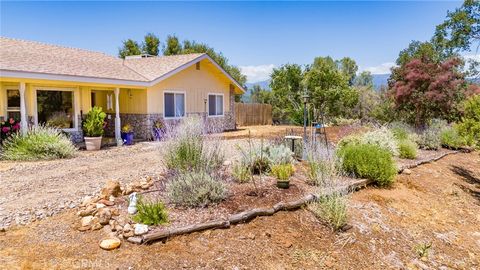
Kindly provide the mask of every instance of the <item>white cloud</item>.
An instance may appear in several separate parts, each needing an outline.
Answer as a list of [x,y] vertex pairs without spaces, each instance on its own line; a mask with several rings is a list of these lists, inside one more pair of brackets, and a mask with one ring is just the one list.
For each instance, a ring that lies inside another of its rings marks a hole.
[[372,73],[373,74],[390,74],[391,72],[391,70],[390,69],[397,65],[393,62],[385,62],[387,63],[383,63],[377,66],[368,67],[363,69],[363,71],[368,71]]
[[480,54],[467,54],[462,56],[467,60],[469,60],[480,61]]
[[249,83],[253,83],[268,80],[272,71],[275,67],[274,63],[269,65],[247,66],[240,66],[241,73],[247,76],[247,80]]

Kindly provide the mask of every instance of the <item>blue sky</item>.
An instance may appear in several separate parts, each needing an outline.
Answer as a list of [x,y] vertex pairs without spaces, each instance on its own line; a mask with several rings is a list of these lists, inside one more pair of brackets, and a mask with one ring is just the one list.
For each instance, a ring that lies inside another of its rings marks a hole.
[[251,82],[266,79],[271,68],[287,63],[307,64],[312,62],[314,57],[330,55],[335,58],[349,56],[356,60],[360,67],[378,73],[385,73],[395,60],[400,50],[406,47],[411,40],[428,40],[432,35],[436,25],[444,21],[448,9],[452,10],[461,5],[459,1],[437,2],[412,2],[379,1],[357,2],[0,2],[0,34],[4,36],[45,42],[105,52],[115,56],[122,40],[129,38],[140,40],[146,32],[153,32],[163,39],[169,34],[175,34],[181,38],[205,42],[224,53],[234,65],[240,66]]

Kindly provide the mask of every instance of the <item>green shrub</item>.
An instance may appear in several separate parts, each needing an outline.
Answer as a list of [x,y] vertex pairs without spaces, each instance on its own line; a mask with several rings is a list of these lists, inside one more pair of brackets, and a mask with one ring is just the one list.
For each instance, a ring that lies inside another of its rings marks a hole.
[[343,194],[339,192],[334,192],[331,194],[322,196],[317,200],[309,205],[308,208],[318,219],[322,220],[330,226],[335,230],[339,230],[347,224],[347,206],[348,198]]
[[240,163],[237,163],[233,165],[232,171],[232,175],[235,180],[240,183],[246,183],[250,181],[251,179],[251,172],[247,165],[244,165]]
[[395,139],[394,135],[389,129],[385,127],[381,127],[381,128],[368,132],[362,135],[361,140],[362,143],[367,144],[376,145],[383,149],[387,150],[389,152],[394,156],[398,156],[399,152],[397,142]]
[[399,151],[399,156],[400,158],[409,159],[415,159],[417,155],[417,145],[413,141],[406,139],[398,141]]
[[422,148],[428,150],[437,150],[442,147],[441,146],[441,140],[440,136],[441,130],[436,127],[427,127],[421,134],[419,137],[418,143],[421,149]]
[[259,145],[254,145],[250,141],[248,150],[240,147],[239,148],[240,152],[242,156],[242,164],[246,164],[253,174],[258,174],[270,171],[271,166],[276,165],[287,164],[291,164],[294,160],[293,156],[294,154],[289,148],[282,144],[276,145],[271,144],[267,145],[264,145],[263,142]]
[[220,167],[223,163],[224,157],[220,143],[220,140],[215,138],[210,139],[204,138],[204,127],[201,119],[194,117],[187,117],[179,125],[168,131],[167,138],[166,152],[164,154],[164,158],[167,168],[173,170],[179,170],[183,171],[188,170],[193,170],[214,169]]
[[293,174],[294,173],[294,169],[292,164],[276,164],[278,165],[273,165],[271,168],[271,175],[272,175],[279,180],[280,180],[284,181],[289,179]]
[[461,120],[456,127],[459,134],[466,140],[465,142],[470,146],[475,146],[476,148],[480,148],[480,95],[475,95],[464,102],[464,115]]
[[164,224],[168,222],[168,214],[166,209],[164,205],[161,201],[148,201],[143,198],[143,196],[139,196],[137,202],[137,213],[132,218],[135,222],[144,224],[149,225],[155,225]]
[[183,206],[194,207],[203,207],[213,203],[217,203],[226,198],[227,190],[224,184],[220,181],[216,179],[206,172],[184,171],[178,173],[167,185],[166,189],[168,197],[172,203]]
[[70,158],[74,156],[77,150],[68,137],[55,128],[43,126],[36,126],[29,128],[25,135],[18,133],[13,134],[4,141],[1,157],[7,160],[46,160],[64,158]]
[[83,123],[83,127],[84,135],[88,137],[98,137],[103,136],[104,132],[104,121],[106,117],[106,113],[102,111],[102,107],[97,107],[95,106],[88,112],[85,119]]
[[397,122],[393,122],[388,125],[389,128],[393,134],[394,138],[398,141],[405,140],[412,140],[415,135],[411,127],[407,124],[403,122],[401,122],[395,121]]
[[442,146],[453,149],[458,149],[466,145],[467,143],[465,139],[459,133],[456,129],[452,127],[448,127],[448,128],[443,129],[440,134],[441,142]]
[[285,164],[289,164],[293,163],[294,159],[293,158],[294,153],[292,152],[290,148],[286,147],[284,144],[280,144],[276,145],[270,145],[266,147],[266,154],[268,161],[269,159],[269,164],[276,165]]
[[354,174],[357,177],[370,179],[376,182],[380,186],[387,186],[393,183],[395,175],[397,174],[397,169],[390,153],[386,150],[376,145],[366,144],[348,144],[338,151],[338,155],[342,160],[342,167],[345,172]]

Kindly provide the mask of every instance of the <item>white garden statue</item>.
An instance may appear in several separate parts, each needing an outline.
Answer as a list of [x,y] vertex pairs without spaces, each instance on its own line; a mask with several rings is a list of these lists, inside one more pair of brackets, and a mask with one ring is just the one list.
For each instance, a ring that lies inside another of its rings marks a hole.
[[135,192],[129,195],[129,200],[130,202],[128,208],[128,213],[131,214],[136,214],[137,212],[137,193]]

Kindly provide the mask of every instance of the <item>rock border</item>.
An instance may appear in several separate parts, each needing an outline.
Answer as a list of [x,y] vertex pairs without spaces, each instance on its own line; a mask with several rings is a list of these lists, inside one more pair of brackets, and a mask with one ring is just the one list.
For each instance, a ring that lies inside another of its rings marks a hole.
[[[280,202],[269,208],[256,208],[231,215],[229,218],[209,221],[204,223],[199,223],[186,226],[149,233],[144,235],[131,237],[127,238],[127,241],[136,244],[148,244],[157,241],[163,241],[171,237],[181,235],[212,229],[226,229],[233,225],[248,222],[260,216],[271,216],[280,211],[291,211],[296,210],[311,202],[315,201],[320,196],[317,194],[309,194],[299,199],[287,203]],[[454,151],[450,152],[447,152],[435,157],[428,159],[419,161],[413,164],[402,166],[398,171],[399,174],[405,170],[417,167],[421,165],[437,161],[448,155],[459,153],[459,151]],[[346,187],[350,190],[356,191],[374,182],[372,180],[364,179],[358,179]]]

